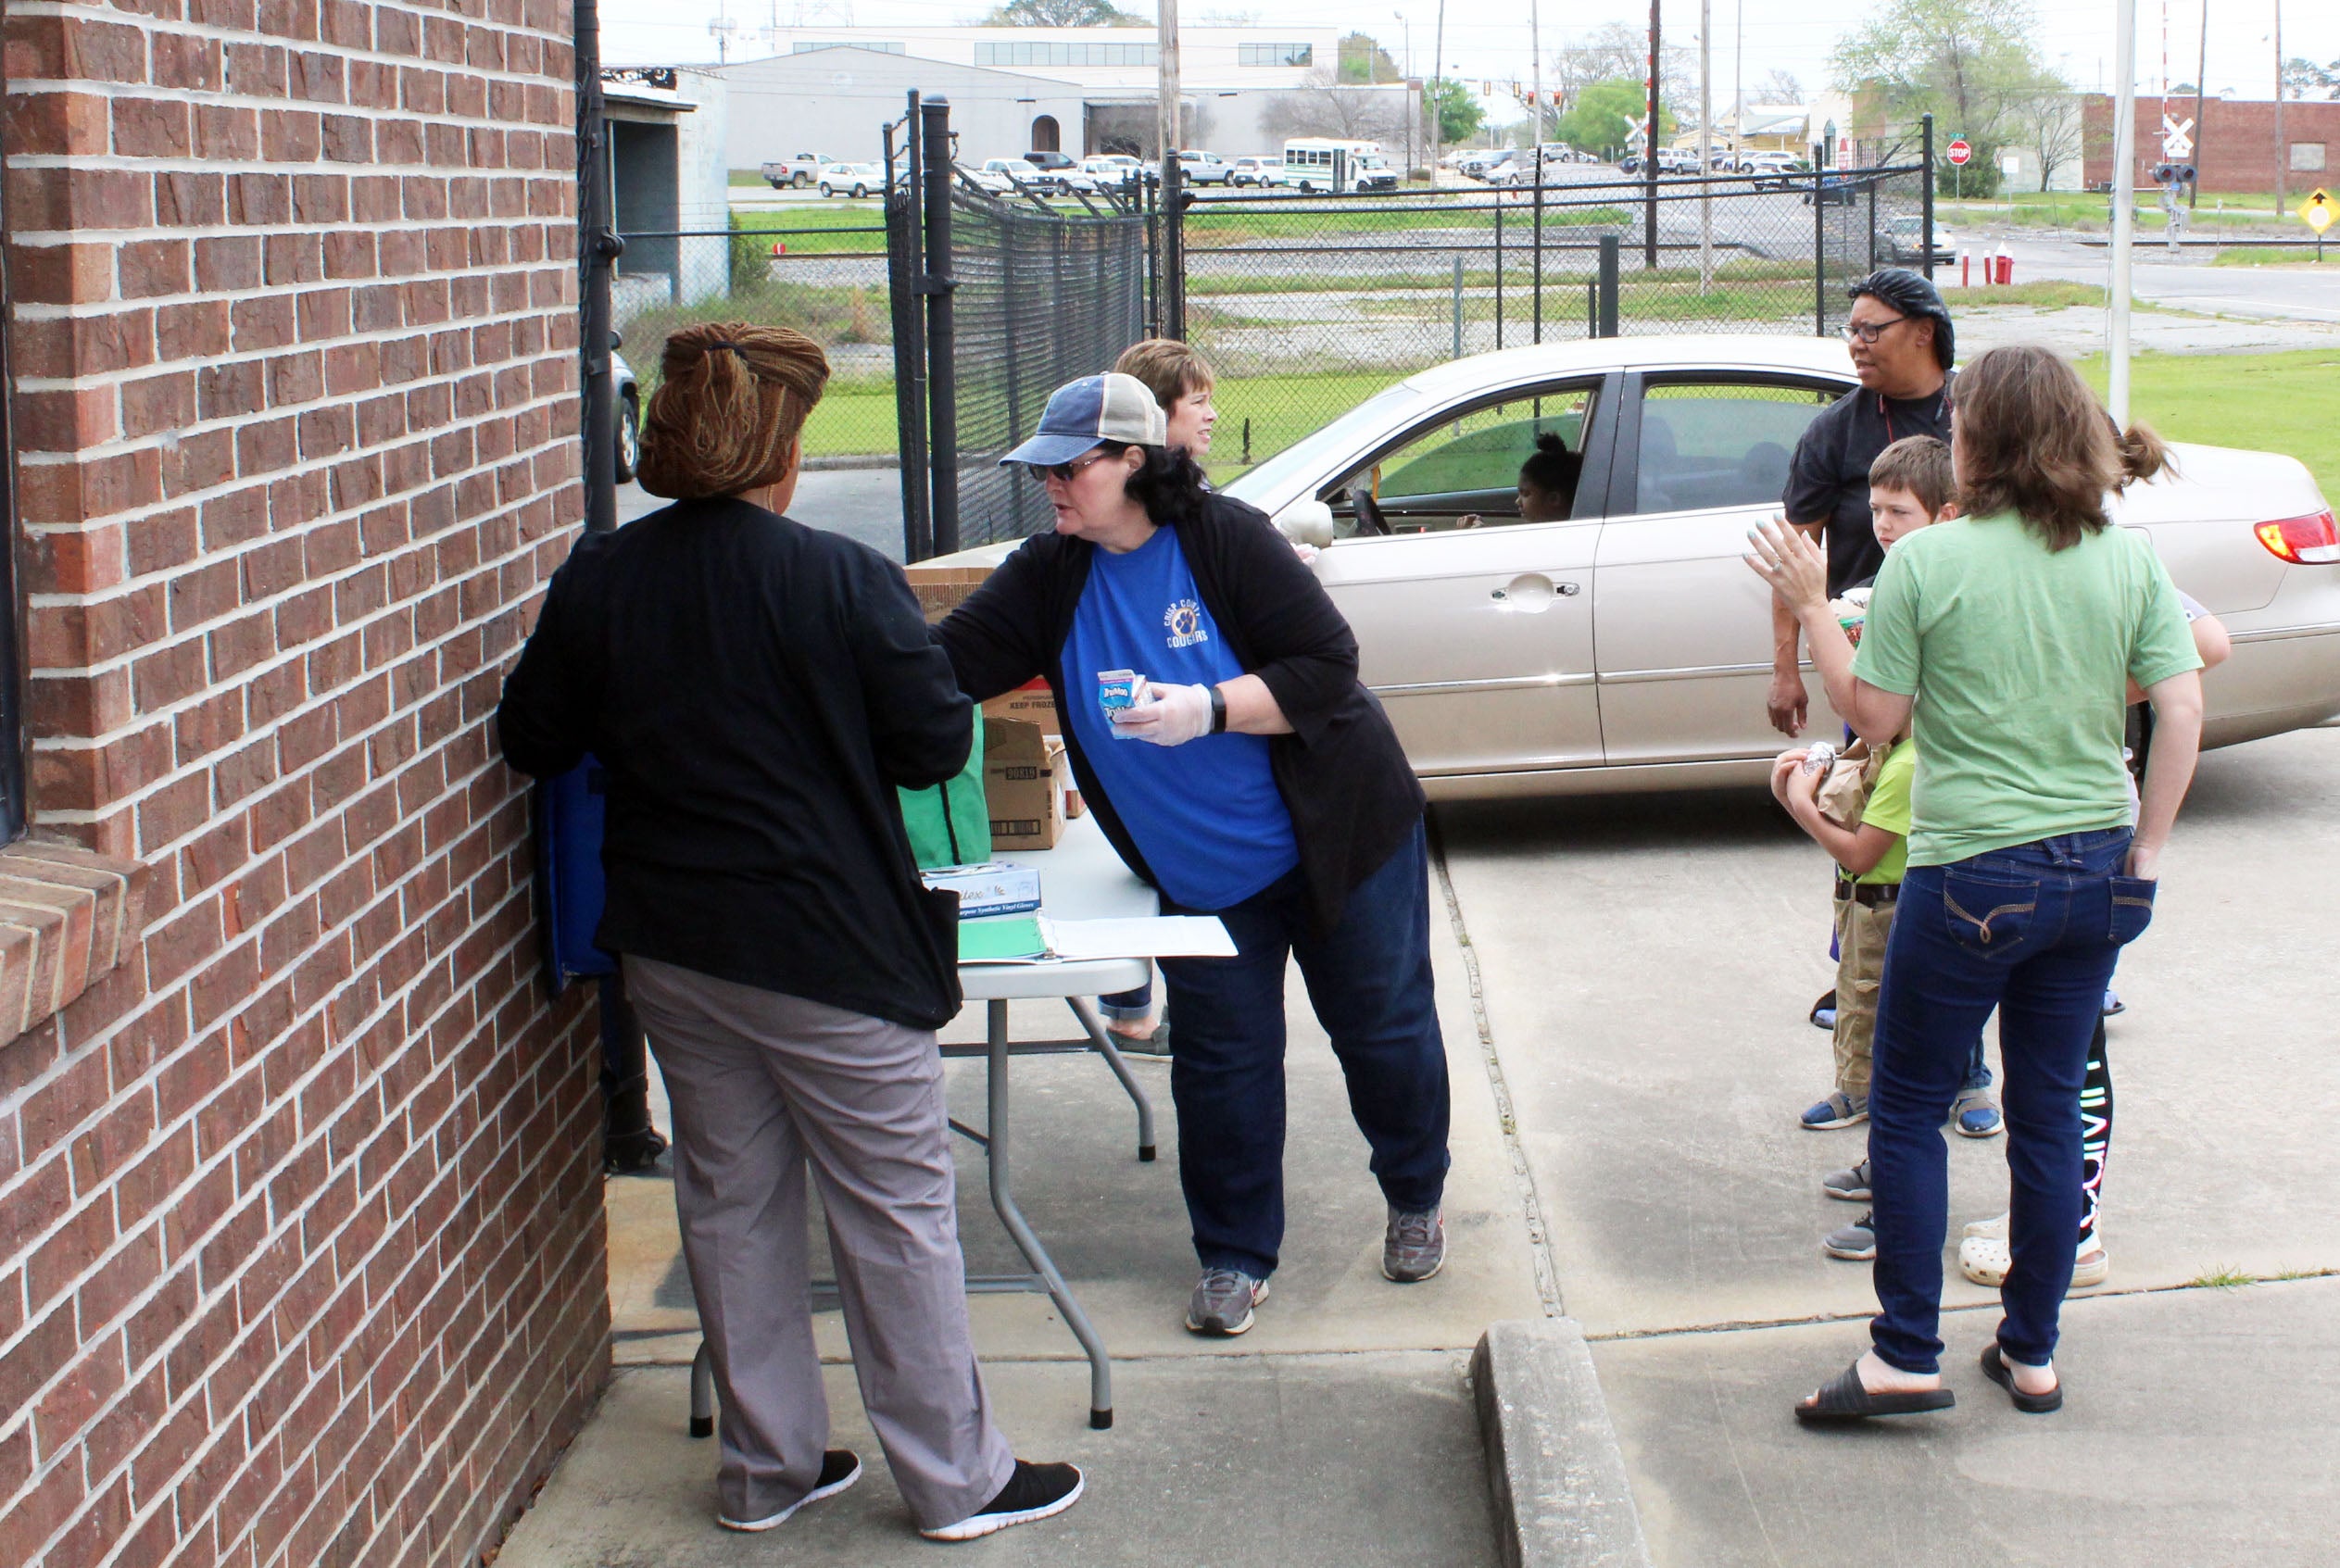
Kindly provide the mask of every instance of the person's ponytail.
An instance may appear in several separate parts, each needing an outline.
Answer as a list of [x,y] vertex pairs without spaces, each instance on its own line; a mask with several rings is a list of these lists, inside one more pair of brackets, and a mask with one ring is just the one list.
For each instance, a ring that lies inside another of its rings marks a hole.
[[2174,458],[2168,446],[2147,424],[2135,421],[2117,436],[2121,473],[2120,487],[2151,479],[2165,471],[2175,473]]

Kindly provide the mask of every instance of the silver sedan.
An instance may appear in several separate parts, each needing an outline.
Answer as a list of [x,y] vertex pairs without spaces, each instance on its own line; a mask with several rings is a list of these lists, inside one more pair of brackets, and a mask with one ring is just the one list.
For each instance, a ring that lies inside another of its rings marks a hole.
[[[1777,510],[1795,442],[1817,413],[1857,383],[1843,346],[1818,340],[1750,335],[1614,339],[1479,355],[1424,371],[1385,391],[1228,484],[1226,491],[1265,510],[1294,538],[1325,540],[1315,570],[1359,636],[1365,680],[1380,696],[1433,798],[1628,791],[1760,781],[1783,740],[1766,721],[1770,627],[1768,590],[1742,564],[1748,527]],[[2180,585],[2223,620],[2234,638],[2233,657],[2208,678],[2205,745],[2224,746],[2340,715],[2340,539],[2330,507],[2298,461],[2273,454],[2179,445],[2176,474],[2133,489],[2114,507],[2119,522],[2147,532]],[[1516,485],[1521,460],[1552,433],[1581,458],[1580,477],[1559,521],[1523,521]],[[1836,729],[1814,680],[1810,734]]]

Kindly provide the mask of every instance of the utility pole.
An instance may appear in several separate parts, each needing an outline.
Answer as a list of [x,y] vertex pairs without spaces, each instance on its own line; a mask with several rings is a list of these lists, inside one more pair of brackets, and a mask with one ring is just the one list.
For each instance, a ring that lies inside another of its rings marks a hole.
[[2108,359],[2108,405],[2113,420],[2125,430],[2130,421],[2130,331],[2135,179],[2135,0],[2116,0],[2114,169],[2110,251],[2111,271]]
[[1701,0],[1700,62],[1700,172],[1702,182],[1700,198],[1700,270],[1702,294],[1712,292],[1713,280],[1713,230],[1712,187],[1713,164],[1711,73],[1711,41],[1712,0]]
[[1434,56],[1428,80],[1431,95],[1430,122],[1430,177],[1432,189],[1436,188],[1442,132],[1440,82],[1442,68],[1442,45],[1445,0],[1440,0],[1434,34]]
[[2280,218],[2287,197],[2288,147],[2284,133],[2283,108],[2285,84],[2281,29],[2281,0],[2274,0],[2275,90],[2274,131],[2275,138],[2275,211]]
[[1530,0],[1531,61],[1531,86],[1533,97],[1533,145],[1536,155],[1533,167],[1538,183],[1541,182],[1541,148],[1544,140],[1543,94],[1540,37],[1540,5],[1537,0]]
[[[1158,140],[1164,180],[1168,180],[1167,161],[1173,157],[1181,140],[1179,66],[1176,0],[1158,0]],[[1334,71],[1338,75],[1338,60]]]
[[1738,0],[1735,8],[1734,94],[1732,145],[1734,164],[1743,164],[1745,158],[1743,120],[1745,110],[1743,93],[1743,17],[1744,0]]
[[1642,160],[1645,188],[1644,248],[1644,270],[1654,270],[1657,268],[1656,206],[1657,162],[1661,104],[1660,73],[1661,33],[1660,0],[1651,0],[1648,34],[1649,73],[1646,96],[1647,121],[1644,132]]
[[2202,166],[2207,140],[2207,123],[2204,117],[2207,60],[2207,40],[2209,0],[2202,0],[2202,15],[2196,80],[2195,127],[2195,157],[2197,178],[2188,183],[2187,201],[2189,210],[2195,209],[2198,202],[2199,172]]

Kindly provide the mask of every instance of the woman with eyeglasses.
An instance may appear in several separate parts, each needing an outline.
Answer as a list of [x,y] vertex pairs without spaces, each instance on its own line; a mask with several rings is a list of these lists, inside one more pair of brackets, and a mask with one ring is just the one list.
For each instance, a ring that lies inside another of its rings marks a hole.
[[[1168,445],[1165,411],[1139,379],[1114,372],[1072,382],[1052,394],[1036,434],[1001,461],[1029,465],[1053,507],[1054,530],[1027,541],[937,630],[965,693],[980,701],[1045,675],[1063,718],[1069,760],[1102,830],[1130,869],[1160,890],[1165,912],[1216,914],[1236,940],[1236,958],[1161,960],[1178,1036],[1170,1076],[1180,1124],[1180,1175],[1201,1273],[1189,1301],[1187,1327],[1204,1336],[1245,1333],[1277,1266],[1283,1230],[1285,968],[1295,957],[1339,1060],[1387,1208],[1382,1270],[1394,1282],[1426,1281],[1441,1267],[1450,1089],[1430,973],[1424,797],[1381,707],[1359,682],[1356,641],[1315,577],[1258,509],[1208,491],[1191,456]],[[1136,702],[1108,709],[1100,677],[1126,671],[1145,679]]]

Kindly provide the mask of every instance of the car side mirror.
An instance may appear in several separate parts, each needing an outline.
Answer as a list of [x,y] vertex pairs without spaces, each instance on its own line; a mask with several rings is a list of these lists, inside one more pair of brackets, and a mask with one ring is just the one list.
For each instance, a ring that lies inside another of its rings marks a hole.
[[1275,525],[1290,543],[1324,548],[1334,541],[1334,517],[1330,506],[1325,501],[1312,497],[1294,501],[1274,518]]

